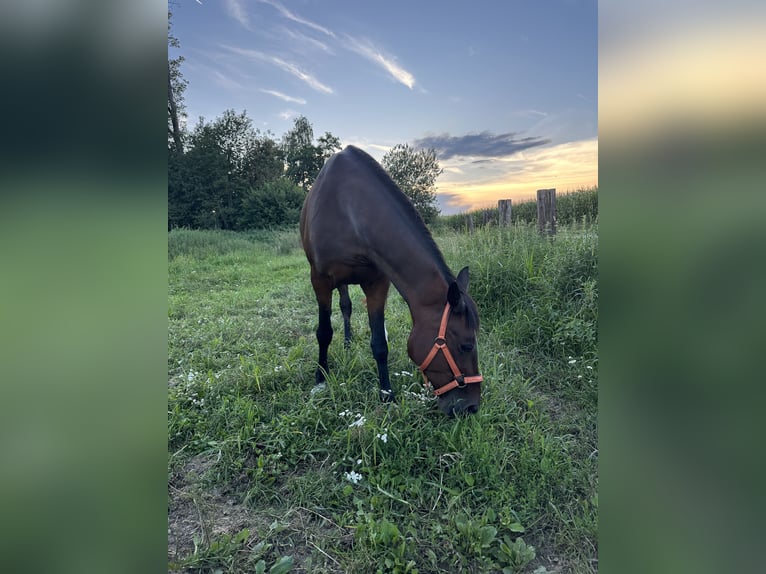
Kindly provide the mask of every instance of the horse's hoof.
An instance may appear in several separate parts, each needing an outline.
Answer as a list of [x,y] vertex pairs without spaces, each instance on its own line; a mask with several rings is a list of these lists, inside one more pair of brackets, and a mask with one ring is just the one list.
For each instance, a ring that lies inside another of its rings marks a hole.
[[315,386],[311,389],[310,394],[312,396],[325,390],[327,386],[325,382],[321,383],[315,384]]
[[379,393],[380,400],[385,403],[396,403],[397,401],[395,396],[393,390],[380,390]]

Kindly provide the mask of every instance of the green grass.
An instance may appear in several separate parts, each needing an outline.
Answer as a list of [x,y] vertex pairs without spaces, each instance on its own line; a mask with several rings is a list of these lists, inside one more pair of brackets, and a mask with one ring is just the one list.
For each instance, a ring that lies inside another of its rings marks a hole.
[[169,556],[171,570],[210,572],[290,571],[295,572],[583,572],[597,571],[597,257],[597,229],[563,230],[552,240],[542,239],[526,226],[487,229],[470,236],[444,231],[435,237],[453,271],[470,264],[472,293],[480,310],[479,361],[485,380],[480,414],[451,420],[437,412],[405,350],[411,322],[406,305],[393,289],[388,301],[389,365],[400,403],[391,407],[380,403],[361,290],[352,285],[354,342],[345,350],[336,296],[333,317],[335,337],[330,348],[330,375],[326,391],[312,396],[317,345],[314,336],[317,318],[308,267],[295,229],[247,234],[179,230],[169,233],[168,449],[169,525],[177,544]]
[[[579,225],[584,228],[598,221],[598,186],[568,191],[558,192],[556,196],[556,219],[558,225]],[[537,203],[536,198],[522,201],[513,201],[511,212],[511,223],[516,224],[537,223]],[[466,213],[438,217],[434,227],[441,230],[466,231]],[[485,215],[488,219],[487,226],[498,226],[498,207],[471,211],[475,227],[483,227]]]

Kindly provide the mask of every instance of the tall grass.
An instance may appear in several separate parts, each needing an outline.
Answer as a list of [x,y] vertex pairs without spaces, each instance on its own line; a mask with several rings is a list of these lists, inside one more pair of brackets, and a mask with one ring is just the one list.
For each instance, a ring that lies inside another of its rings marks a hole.
[[[558,194],[556,198],[556,217],[558,225],[582,224],[586,226],[598,222],[598,187],[591,187]],[[474,227],[482,227],[486,225],[498,226],[498,207],[481,209],[459,214],[439,217],[432,227],[437,232],[448,230],[463,232],[467,227],[466,216],[470,213],[473,217]],[[512,203],[511,222],[515,224],[531,224],[537,222],[537,204],[535,199]]]
[[[168,422],[170,525],[181,545],[172,556],[172,570],[258,572],[272,566],[276,571],[313,572],[595,572],[597,561],[597,274],[597,229],[562,231],[553,239],[542,238],[522,224],[506,229],[483,229],[471,236],[445,231],[434,235],[452,269],[471,266],[470,290],[480,310],[479,361],[485,380],[480,414],[451,420],[438,413],[405,352],[411,322],[406,305],[392,289],[387,308],[390,371],[400,402],[390,407],[380,403],[361,291],[352,286],[354,341],[344,350],[338,305],[332,317],[336,335],[330,350],[330,374],[326,391],[312,395],[316,352],[316,305],[295,229],[260,235],[174,230],[169,235],[170,296]],[[187,532],[183,501],[190,498],[199,506],[189,520],[206,526]],[[234,514],[242,519],[228,528],[223,516]],[[213,508],[207,516],[199,510],[206,504]]]

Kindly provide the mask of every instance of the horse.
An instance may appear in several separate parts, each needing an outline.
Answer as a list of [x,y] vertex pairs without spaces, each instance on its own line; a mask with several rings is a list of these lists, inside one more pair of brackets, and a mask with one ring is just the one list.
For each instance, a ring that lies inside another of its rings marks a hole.
[[348,284],[360,284],[365,296],[371,334],[370,345],[377,366],[380,400],[395,403],[396,397],[390,383],[388,365],[388,344],[384,320],[385,305],[391,282],[407,304],[413,322],[407,345],[408,354],[421,372],[425,386],[436,395],[438,408],[448,416],[477,413],[480,405],[482,376],[478,368],[477,336],[479,317],[476,305],[468,293],[469,271],[466,266],[454,277],[426,226],[412,203],[375,159],[357,147],[349,145],[326,161],[309,191],[302,207],[300,222],[301,242],[310,266],[310,278],[318,306],[318,324],[316,334],[319,350],[314,385],[324,385],[329,371],[327,354],[333,335],[331,319],[333,289],[339,291],[346,346],[351,339],[350,317],[352,309],[348,291]]

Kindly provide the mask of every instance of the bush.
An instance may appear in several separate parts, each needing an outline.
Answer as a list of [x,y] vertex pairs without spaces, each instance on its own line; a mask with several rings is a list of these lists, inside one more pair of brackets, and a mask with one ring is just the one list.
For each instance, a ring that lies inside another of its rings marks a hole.
[[261,188],[248,190],[243,199],[241,211],[238,221],[240,229],[259,229],[298,224],[305,194],[301,188],[287,179],[280,179],[264,184]]

